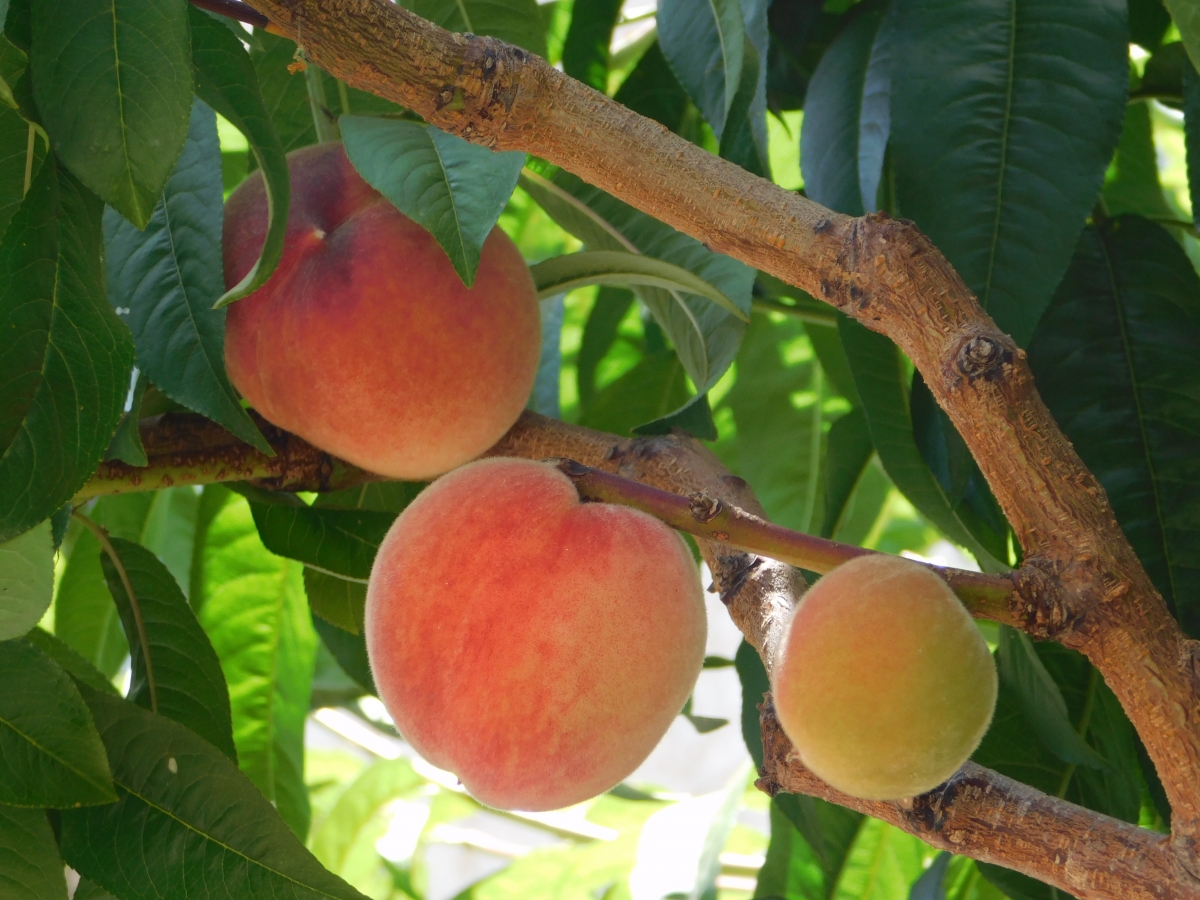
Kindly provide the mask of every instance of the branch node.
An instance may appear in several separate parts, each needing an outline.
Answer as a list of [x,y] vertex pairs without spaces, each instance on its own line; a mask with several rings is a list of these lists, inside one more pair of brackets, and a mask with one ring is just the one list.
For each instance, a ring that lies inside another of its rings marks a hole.
[[689,510],[694,519],[703,524],[707,524],[718,516],[724,510],[724,505],[719,499],[713,498],[701,492],[693,492],[689,497]]
[[997,379],[1013,359],[1013,351],[994,338],[981,335],[974,335],[962,343],[955,355],[956,368],[971,383],[980,378],[990,381]]

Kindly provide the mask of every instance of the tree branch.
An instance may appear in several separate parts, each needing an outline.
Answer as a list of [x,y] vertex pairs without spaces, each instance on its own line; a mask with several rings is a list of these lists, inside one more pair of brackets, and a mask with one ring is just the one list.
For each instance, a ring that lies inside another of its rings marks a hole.
[[912,223],[876,214],[855,220],[825,209],[706,152],[519,49],[492,39],[452,34],[385,0],[253,0],[278,31],[300,39],[309,59],[347,83],[398,102],[447,131],[492,148],[534,153],[695,238],[807,292],[889,336],[910,357],[972,451],[1025,550],[1026,562],[1060,582],[1069,601],[1047,610],[1030,609],[1029,631],[1083,651],[1105,676],[1147,746],[1173,807],[1173,842],[1194,873],[1200,872],[1200,654],[1196,642],[1185,639],[1121,531],[1100,485],[1083,465],[1038,396],[1023,351],[996,327],[952,268]]
[[[1200,898],[1200,893],[1188,874],[1180,869],[1165,837],[1083,809],[971,764],[939,789],[905,803],[877,803],[849,798],[820,781],[796,760],[768,705],[763,721],[765,755],[760,786],[769,793],[783,791],[807,793],[875,815],[939,847],[1012,867],[1086,898]],[[745,481],[728,473],[708,448],[682,434],[626,439],[527,413],[487,455],[538,459],[570,457],[569,473],[584,497],[632,504],[675,524],[697,523],[691,508],[737,510],[750,535],[756,529],[799,546],[812,539],[765,522],[761,508]],[[268,458],[197,416],[171,414],[142,421],[141,431],[153,474],[134,485],[125,473],[99,473],[80,494],[90,496],[122,491],[155,489],[166,483],[227,481],[246,471],[270,476],[258,486],[292,490],[330,490],[375,479],[374,475],[352,468],[292,436],[261,423],[277,454]],[[786,620],[805,586],[793,566],[731,547],[728,541],[713,539],[699,523],[698,543],[732,619],[771,668]],[[821,541],[828,565],[854,548]],[[1021,598],[1021,572],[1016,572],[1013,597]],[[1022,609],[1029,598],[1013,600],[1009,609]],[[195,460],[209,460],[202,473]],[[996,586],[987,575],[980,584]]]

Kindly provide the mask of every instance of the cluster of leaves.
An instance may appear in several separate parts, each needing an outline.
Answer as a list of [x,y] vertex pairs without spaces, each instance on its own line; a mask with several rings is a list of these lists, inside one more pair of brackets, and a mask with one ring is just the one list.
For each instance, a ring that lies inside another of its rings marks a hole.
[[[376,763],[332,799],[305,784],[304,725],[310,709],[373,693],[361,632],[366,575],[383,532],[420,486],[390,483],[311,499],[213,485],[103,498],[72,514],[73,498],[105,458],[144,466],[139,418],[180,408],[206,416],[265,453],[271,451],[224,374],[224,308],[264,283],[280,257],[289,198],[285,152],[339,136],[362,176],[433,235],[469,285],[486,235],[498,220],[528,256],[543,302],[544,353],[532,404],[538,411],[623,435],[683,428],[710,442],[729,467],[748,479],[777,523],[896,553],[948,538],[990,570],[1018,562],[1021,550],[965,445],[905,357],[885,338],[538,160],[481,150],[307,66],[292,43],[170,0],[12,0],[0,12],[0,577],[0,896],[64,897],[63,860],[84,877],[76,897],[361,897],[339,874],[374,896],[420,896],[424,879],[373,854],[382,809],[431,788],[405,758]],[[850,215],[880,210],[914,219],[949,258],[997,322],[1027,348],[1045,401],[1103,485],[1130,540],[1187,632],[1200,637],[1200,366],[1200,256],[1187,184],[1200,184],[1200,138],[1191,139],[1182,194],[1163,191],[1157,158],[1175,133],[1200,133],[1200,24],[1151,0],[660,0],[654,29],[612,53],[623,19],[619,1],[413,0],[405,5],[446,27],[511,40],[708,150]],[[996,719],[975,759],[1025,783],[1145,827],[1164,827],[1170,812],[1137,736],[1103,679],[1078,654],[1001,629],[994,636],[1002,687]],[[1052,889],[1005,870],[942,854],[883,824],[808,797],[770,802],[770,841],[756,896],[1048,899]],[[663,804],[626,795],[601,798],[590,815],[622,838],[527,856],[491,889],[531,897],[548,883],[621,895],[640,826]],[[226,291],[220,257],[222,198],[253,171],[262,172],[271,202],[271,224],[258,266]],[[744,690],[743,736],[757,762],[762,754],[755,709],[766,683],[758,657],[744,644],[735,662]],[[695,895],[712,890],[744,783],[738,782],[714,820]],[[425,832],[476,809],[461,793],[440,789]]]

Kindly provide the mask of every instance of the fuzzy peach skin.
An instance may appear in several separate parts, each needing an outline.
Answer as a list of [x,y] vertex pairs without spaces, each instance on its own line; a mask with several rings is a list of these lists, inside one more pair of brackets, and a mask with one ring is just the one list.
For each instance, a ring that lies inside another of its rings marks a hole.
[[[498,227],[487,237],[473,289],[466,289],[434,238],[372,189],[354,170],[339,143],[299,149],[288,156],[292,191],[284,256],[265,286],[228,308],[225,359],[232,383],[267,420],[360,467],[397,479],[427,479],[477,456],[499,439],[520,415],[533,385],[540,352],[539,310],[529,269],[511,241]],[[236,284],[254,265],[265,239],[268,206],[261,174],[256,172],[234,191],[226,205],[223,241],[226,285]]]
[[880,554],[854,558],[823,577],[804,595],[793,616],[772,679],[775,708],[780,722],[807,767],[832,786],[859,799],[893,800],[915,796],[936,787],[954,774],[976,749],[990,723],[997,697],[997,675],[991,653],[972,619],[946,583],[928,568],[909,560]]
[[571,481],[547,464],[521,460],[483,460],[460,468],[434,482],[401,514],[382,543],[370,577],[366,607],[367,648],[376,686],[400,733],[431,763],[455,773],[475,798],[494,808],[538,811],[561,808],[589,799],[618,784],[648,756],[688,698],[703,662],[706,633],[705,612],[697,568],[681,537],[657,520],[639,511],[607,504],[581,504]]

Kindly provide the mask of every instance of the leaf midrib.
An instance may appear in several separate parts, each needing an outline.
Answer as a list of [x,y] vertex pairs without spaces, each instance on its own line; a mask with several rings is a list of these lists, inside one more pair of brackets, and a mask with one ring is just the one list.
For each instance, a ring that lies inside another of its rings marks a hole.
[[983,286],[983,295],[980,299],[984,309],[988,310],[997,253],[1003,208],[1003,195],[1009,147],[1015,77],[1015,53],[1017,29],[1017,5],[1020,0],[1010,0],[1009,33],[1005,95],[1005,105],[1000,142],[1000,161],[995,199],[995,212],[992,235],[989,247],[988,267]]

